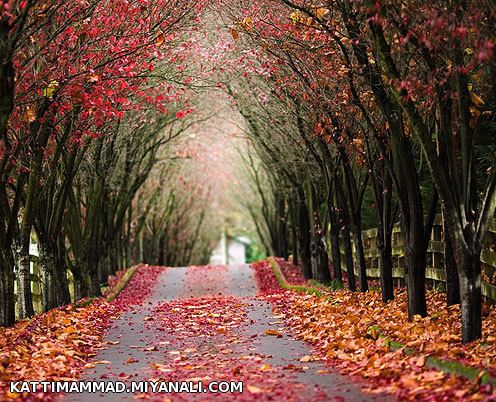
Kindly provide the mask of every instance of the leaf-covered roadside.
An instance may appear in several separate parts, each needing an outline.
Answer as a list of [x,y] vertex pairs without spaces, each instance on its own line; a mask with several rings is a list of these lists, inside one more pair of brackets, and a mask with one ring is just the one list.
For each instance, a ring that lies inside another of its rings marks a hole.
[[[14,327],[0,329],[0,399],[23,399],[22,395],[9,393],[10,381],[35,380],[52,381],[57,380],[68,381],[77,379],[87,364],[105,344],[101,342],[105,331],[116,317],[131,306],[142,303],[146,299],[162,268],[141,266],[128,285],[114,302],[108,303],[102,297],[85,306],[69,305],[36,316],[30,320],[19,321]],[[40,393],[33,398],[46,399],[50,397]]]
[[[445,295],[432,291],[427,292],[431,315],[423,320],[419,317],[410,323],[406,319],[406,292],[402,290],[397,291],[395,300],[384,305],[379,292],[355,293],[347,291],[337,291],[323,297],[304,295],[293,292],[277,291],[278,285],[268,262],[254,264],[257,280],[262,291],[274,306],[276,314],[283,314],[287,323],[297,337],[311,343],[316,349],[316,359],[323,359],[347,374],[359,376],[366,382],[368,391],[391,393],[402,399],[413,399],[418,398],[436,400],[447,398],[482,400],[496,396],[490,385],[483,385],[437,371],[431,370],[425,365],[427,356],[434,355],[484,369],[494,373],[496,369],[494,358],[496,354],[496,308],[485,306],[484,337],[480,342],[463,345],[459,336],[460,316],[459,307],[446,307]],[[388,348],[386,342],[379,334],[418,350],[419,354],[408,356],[401,349],[394,352]]]

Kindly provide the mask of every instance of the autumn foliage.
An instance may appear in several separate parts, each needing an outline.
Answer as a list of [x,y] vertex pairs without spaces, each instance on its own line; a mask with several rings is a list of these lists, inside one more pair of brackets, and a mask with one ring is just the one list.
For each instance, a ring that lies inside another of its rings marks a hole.
[[[22,400],[23,396],[9,393],[10,381],[34,380],[53,381],[69,381],[78,379],[85,368],[92,366],[91,362],[98,351],[106,346],[102,339],[106,330],[119,315],[144,301],[152,290],[159,273],[163,271],[163,267],[153,267],[141,266],[128,285],[114,302],[108,303],[102,298],[86,304],[73,304],[55,309],[28,320],[19,321],[14,327],[1,329],[0,358],[0,398],[8,400]],[[34,397],[45,400],[50,397],[40,393]]]
[[[482,385],[476,380],[472,382],[460,377],[431,369],[425,362],[430,355],[478,368],[494,377],[496,370],[493,357],[496,346],[495,307],[485,306],[486,317],[484,331],[488,334],[482,341],[466,345],[462,344],[459,332],[460,322],[460,310],[458,306],[446,307],[444,294],[430,290],[427,295],[430,305],[435,306],[435,311],[431,317],[423,318],[418,316],[411,322],[406,321],[404,315],[407,294],[403,288],[395,293],[395,300],[383,305],[379,292],[354,293],[346,290],[329,292],[321,297],[280,290],[269,262],[263,261],[253,265],[258,283],[267,300],[272,303],[276,314],[284,314],[286,322],[295,336],[312,344],[315,351],[314,359],[321,360],[345,373],[360,378],[368,392],[393,394],[400,399],[423,399],[442,400],[446,398],[467,399],[489,399],[495,396],[492,385]],[[392,340],[404,345],[395,351],[389,347]],[[414,350],[414,354],[406,354],[405,348]]]

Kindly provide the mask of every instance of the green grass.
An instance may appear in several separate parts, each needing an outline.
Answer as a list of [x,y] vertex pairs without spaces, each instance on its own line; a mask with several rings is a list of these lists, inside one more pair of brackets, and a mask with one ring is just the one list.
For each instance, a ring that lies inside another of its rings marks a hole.
[[[479,378],[482,385],[489,384],[496,386],[496,379],[492,378],[489,373],[477,368],[465,365],[455,361],[447,360],[434,356],[427,356],[426,361],[426,365],[430,368],[449,374],[456,375],[467,379],[473,381]],[[384,335],[379,335],[380,338],[384,339],[386,345],[390,350],[394,351],[402,349],[404,354],[409,356],[418,354],[421,352],[413,348],[407,347],[402,343],[392,340]],[[369,328],[370,332],[372,329],[379,330],[379,326],[373,326]]]
[[314,295],[320,297],[324,295],[322,290],[312,286],[298,285],[292,285],[287,283],[282,273],[278,264],[273,258],[269,258],[268,261],[271,266],[273,272],[279,284],[283,289],[287,290],[291,290],[296,292],[309,294]]

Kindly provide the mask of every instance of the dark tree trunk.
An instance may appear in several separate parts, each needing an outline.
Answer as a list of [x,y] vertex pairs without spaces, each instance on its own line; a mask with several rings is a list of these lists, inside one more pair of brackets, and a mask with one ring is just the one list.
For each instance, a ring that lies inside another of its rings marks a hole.
[[311,249],[312,270],[313,278],[318,281],[324,283],[329,283],[331,279],[329,270],[329,266],[328,255],[323,241],[320,237],[315,236],[312,242]]
[[287,260],[288,256],[287,238],[286,225],[286,217],[285,219],[286,211],[286,205],[284,197],[278,195],[278,199],[276,200],[277,206],[277,211],[276,215],[277,223],[276,221],[277,233],[277,252],[278,256]]
[[326,237],[320,215],[320,207],[321,205],[319,197],[313,184],[309,183],[309,203],[310,207],[309,209],[312,228],[311,229],[311,255],[313,279],[323,283],[329,283],[331,279],[330,277],[328,253],[327,252],[324,238]]
[[451,232],[447,226],[448,224],[443,210],[443,227],[444,249],[444,264],[446,276],[447,305],[449,306],[453,305],[460,304],[460,285],[458,272],[455,259],[453,246],[450,233]]
[[159,252],[157,264],[160,266],[164,266],[165,264],[165,252],[166,254],[165,248],[166,236],[167,235],[163,234],[160,236],[159,243],[159,248],[158,246]]
[[298,212],[299,226],[297,230],[298,234],[299,252],[301,259],[302,272],[305,279],[312,279],[312,272],[311,253],[310,246],[311,242],[310,235],[310,231],[309,212],[304,200],[300,198],[298,208]]
[[366,264],[363,243],[362,235],[360,226],[354,226],[353,231],[353,236],[358,267],[359,271],[359,275],[360,291],[365,292],[369,290],[368,286],[366,268]]
[[292,242],[293,262],[294,264],[298,264],[299,255],[298,252],[298,240],[296,227],[294,222],[293,220],[291,227]]
[[71,303],[69,288],[67,278],[67,268],[65,262],[65,251],[62,240],[52,239],[45,242],[40,240],[40,263],[42,280],[43,298],[43,311],[48,311],[54,308]]
[[[367,142],[367,148],[371,165],[370,174],[372,181],[378,213],[377,245],[379,252],[379,266],[382,300],[384,303],[394,299],[393,269],[392,248],[392,239],[393,221],[396,214],[392,210],[392,177],[385,164],[384,158],[380,158],[375,162],[370,149],[368,141]],[[391,154],[386,154],[389,161],[392,156]]]
[[351,240],[351,234],[348,226],[342,227],[342,232],[344,251],[345,255],[346,267],[347,278],[348,282],[348,286],[351,291],[356,291],[356,286],[354,270],[353,253],[352,245]]
[[354,270],[353,251],[351,240],[351,235],[349,223],[349,216],[346,204],[344,201],[341,191],[341,187],[339,184],[339,179],[336,174],[334,181],[334,186],[337,199],[337,203],[339,207],[339,214],[345,257],[348,287],[351,291],[356,291],[356,286]]
[[412,238],[410,242],[405,244],[405,279],[408,296],[408,317],[411,321],[414,315],[419,315],[423,317],[427,316],[425,285],[425,279],[426,257],[425,253],[421,251],[423,248],[421,241],[420,243]]
[[459,257],[460,267],[459,279],[462,317],[462,342],[467,343],[479,339],[482,335],[482,316],[481,305],[482,301],[481,286],[481,280],[480,276],[481,272],[480,253],[473,253],[465,252]]
[[84,288],[87,289],[87,297],[100,297],[101,295],[100,283],[101,283],[98,273],[100,269],[98,268],[99,262],[98,257],[91,257],[91,255],[89,259],[87,256],[87,260],[83,262],[81,266],[82,270],[82,275],[84,283]]
[[[382,237],[384,241],[379,241],[378,247],[379,249],[379,261],[380,277],[381,285],[382,301],[385,303],[390,300],[394,300],[394,292],[393,277],[392,273],[393,269],[392,250],[392,244],[391,235],[386,235]],[[379,232],[384,229],[379,228]]]
[[[0,122],[0,137],[6,139],[7,123],[12,112],[14,105],[15,73],[12,57],[7,55],[12,54],[8,48],[9,41],[6,39],[11,28],[5,19],[0,25],[0,36],[4,37],[0,43]],[[8,59],[4,59],[4,55],[8,57]]]
[[73,265],[71,268],[71,271],[73,275],[74,287],[74,301],[76,302],[82,299],[88,295],[88,291],[85,285],[81,271],[77,265]]
[[330,223],[330,242],[333,270],[333,279],[338,282],[342,283],[341,255],[340,248],[340,241],[339,236],[340,232],[338,220],[336,213],[333,206],[329,207]]
[[46,312],[54,308],[58,307],[57,302],[57,294],[56,290],[57,282],[56,268],[57,262],[57,258],[56,253],[49,244],[40,244],[40,265],[42,284],[42,301],[43,311]]
[[1,273],[0,282],[0,326],[4,327],[13,325],[15,322],[15,313],[14,290],[14,284],[13,261],[12,251],[10,250],[3,250],[0,254],[0,275]]
[[58,281],[57,292],[57,300],[59,306],[65,305],[71,303],[71,300],[67,275],[68,270],[66,262],[66,253],[64,241],[63,237],[59,235],[57,250],[57,254],[56,277]]

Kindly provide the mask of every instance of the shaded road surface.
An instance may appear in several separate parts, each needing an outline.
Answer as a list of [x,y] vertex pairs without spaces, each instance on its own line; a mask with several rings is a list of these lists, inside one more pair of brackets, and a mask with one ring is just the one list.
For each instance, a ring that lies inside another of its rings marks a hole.
[[141,399],[182,401],[197,400],[255,401],[264,400],[318,401],[351,400],[355,401],[370,400],[349,379],[331,370],[318,361],[307,361],[313,353],[304,342],[293,339],[279,317],[275,317],[268,302],[256,297],[257,289],[251,268],[247,266],[232,266],[228,267],[204,267],[168,268],[161,275],[147,303],[132,309],[117,319],[105,336],[107,347],[95,357],[94,367],[87,370],[82,380],[114,381],[183,380],[206,383],[226,380],[243,381],[244,393],[220,394],[124,394],[93,394],[68,395],[63,398],[75,401],[115,401]]

